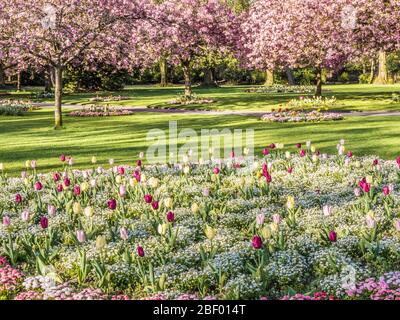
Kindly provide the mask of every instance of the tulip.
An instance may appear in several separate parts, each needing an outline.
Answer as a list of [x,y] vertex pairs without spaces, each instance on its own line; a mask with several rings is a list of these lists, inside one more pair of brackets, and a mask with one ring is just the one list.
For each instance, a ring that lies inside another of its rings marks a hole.
[[36,164],[37,164],[36,160],[32,160],[30,164],[32,169],[35,169],[36,168]]
[[273,143],[271,144],[270,145],[270,149],[275,149],[276,147],[277,146]]
[[61,162],[65,162],[66,160],[66,156],[63,154],[61,154],[59,158]]
[[101,250],[105,248],[106,244],[106,237],[104,236],[98,236],[96,240],[96,248],[99,250]]
[[124,227],[123,226],[120,230],[120,235],[121,239],[125,241],[128,240],[129,237],[127,229]]
[[85,232],[83,230],[79,230],[77,231],[76,232],[76,236],[79,243],[82,243],[86,241],[86,239]]
[[58,186],[57,184],[57,192],[59,192],[59,193],[63,191],[63,185],[59,184]]
[[151,195],[147,194],[144,196],[144,201],[148,204],[152,203],[153,199],[153,197]]
[[400,232],[400,219],[396,219],[394,222],[395,229]]
[[278,231],[279,227],[279,225],[273,222],[273,223],[270,224],[269,227],[272,233],[274,233]]
[[86,192],[89,188],[89,186],[88,182],[84,181],[86,182],[83,182],[80,186],[80,188],[82,192]]
[[366,217],[366,220],[367,226],[370,230],[371,229],[375,228],[376,224],[376,221],[375,221],[373,212],[369,212]]
[[89,206],[85,208],[84,211],[84,215],[89,218],[90,217],[92,217],[94,213],[94,209],[91,207]]
[[348,151],[347,156],[349,158],[353,157],[353,155],[352,151]]
[[314,154],[312,157],[312,161],[314,162],[317,162],[318,160],[318,156]]
[[279,214],[275,214],[271,217],[273,218],[273,222],[278,225],[281,223],[281,216]]
[[122,182],[122,176],[121,175],[117,175],[115,179],[115,180],[117,184],[121,184]]
[[390,190],[389,186],[385,186],[383,189],[383,193],[386,197],[387,196],[390,194]]
[[42,217],[41,217],[40,221],[40,225],[42,229],[47,229],[48,227],[48,218],[44,216]]
[[396,162],[399,168],[400,168],[400,156],[396,158]]
[[309,148],[310,147],[312,142],[311,141],[307,141],[306,143],[306,147]]
[[80,186],[76,185],[75,187],[74,185],[73,192],[75,196],[79,196],[81,194],[81,190]]
[[330,231],[329,236],[329,240],[332,242],[336,242],[337,240],[337,235],[335,231]]
[[207,224],[204,230],[204,232],[208,240],[210,240],[210,241],[214,239],[216,235],[216,230],[208,225]]
[[326,216],[330,216],[332,214],[332,210],[333,210],[332,206],[326,205],[324,206],[323,207],[323,214]]
[[256,217],[256,221],[257,225],[263,225],[264,223],[265,218],[265,214],[261,213],[262,214],[258,214]]
[[11,220],[9,216],[4,216],[3,219],[3,226],[6,227],[10,226],[11,222]]
[[287,201],[287,208],[289,209],[293,209],[295,205],[295,200],[293,196],[288,196]]
[[373,165],[376,166],[379,164],[379,160],[377,159],[376,158],[373,162]]
[[196,214],[199,210],[200,209],[197,203],[193,203],[191,207],[191,209],[192,213]]
[[96,170],[97,174],[99,174],[99,175],[103,173],[103,168],[102,167],[98,167]]
[[71,156],[68,160],[68,165],[71,166],[74,164],[74,161]]
[[271,236],[272,235],[270,227],[267,226],[265,227],[261,230],[261,233],[264,238],[265,239],[269,239]]
[[263,155],[266,156],[269,154],[269,149],[265,148],[263,150]]
[[312,153],[316,152],[316,150],[315,146],[311,146],[310,150]]
[[167,220],[170,224],[171,223],[175,220],[175,216],[173,212],[172,211],[168,211],[167,216]]
[[203,196],[205,197],[209,197],[210,193],[210,192],[209,188],[204,188],[203,191]]
[[355,188],[354,191],[354,193],[356,197],[360,197],[361,193],[361,190],[359,188]]
[[296,146],[296,148],[300,149],[302,146],[302,144],[301,143],[297,143]]
[[300,157],[304,157],[306,154],[306,152],[303,148],[302,151],[301,149],[299,153]]
[[68,188],[71,184],[71,183],[70,179],[66,177],[63,182],[64,186]]
[[110,199],[107,203],[108,208],[111,210],[115,210],[117,206],[117,203],[115,199]]
[[26,179],[27,175],[27,172],[26,171],[22,171],[21,173],[21,177],[22,179]]
[[73,205],[73,213],[77,215],[81,213],[82,209],[82,208],[79,202],[74,202]]
[[4,171],[4,164],[2,163],[0,163],[0,171]]
[[119,194],[121,198],[124,198],[126,195],[126,187],[124,185],[120,185],[119,190]]
[[30,160],[26,160],[25,165],[28,170],[30,167],[30,162],[31,164]]
[[159,208],[159,202],[157,201],[153,201],[151,204],[151,205],[154,210],[158,210]]
[[25,222],[27,222],[29,219],[30,215],[29,211],[25,210],[21,213],[21,219]]
[[259,250],[257,249],[261,249],[263,244],[262,245],[262,241],[261,237],[257,236],[254,236],[252,240],[252,244],[253,248]]
[[288,167],[287,171],[290,175],[291,173],[292,175],[293,169],[292,167]]
[[90,186],[93,188],[95,188],[97,184],[97,183],[96,179],[91,179],[90,182]]
[[152,177],[148,180],[148,184],[153,188],[157,188],[159,184],[159,180],[156,178]]
[[218,175],[220,173],[220,169],[218,168],[214,168],[213,171],[214,174]]
[[22,201],[23,200],[21,195],[20,194],[16,194],[15,198],[15,202],[18,204],[20,204]]
[[166,225],[168,224],[159,224],[157,230],[160,235],[164,236],[166,234],[168,226]]
[[35,184],[35,190],[38,191],[42,190],[42,186],[41,182],[37,181]]
[[48,210],[47,210],[49,215],[52,216],[54,216],[56,212],[56,207],[52,205],[49,204],[48,206]]
[[114,159],[109,159],[109,163],[111,166],[114,165]]
[[142,161],[140,160],[137,161],[137,166],[140,167],[142,166]]
[[53,176],[53,178],[54,182],[58,182],[61,178],[59,174],[58,173],[54,173]]
[[137,180],[135,181],[139,182],[141,181],[141,177],[140,172],[136,170],[133,175],[133,177]]
[[172,208],[173,204],[173,202],[172,198],[168,197],[169,198],[164,199],[164,204],[166,208]]
[[92,165],[93,164],[96,164],[97,163],[97,159],[94,155],[91,160]]
[[145,255],[145,253],[143,247],[139,246],[137,248],[137,253],[139,257],[144,257]]

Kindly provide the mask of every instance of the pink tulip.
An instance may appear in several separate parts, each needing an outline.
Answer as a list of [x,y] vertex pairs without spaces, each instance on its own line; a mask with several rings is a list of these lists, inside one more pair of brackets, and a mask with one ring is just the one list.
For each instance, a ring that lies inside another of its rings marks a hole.
[[390,194],[390,190],[389,186],[385,186],[383,189],[383,193],[386,197],[387,196]]
[[77,186],[74,186],[73,192],[75,196],[79,196],[81,194],[81,190],[80,186],[76,185]]
[[58,182],[61,178],[59,173],[55,173],[54,172],[53,177],[54,182]]
[[48,227],[48,218],[44,216],[42,217],[41,217],[40,221],[40,225],[42,228],[43,229],[47,229]]
[[134,170],[133,177],[135,178],[138,183],[139,181],[140,183],[141,179],[140,171],[136,170],[135,172]]
[[252,240],[252,244],[253,248],[259,250],[257,249],[261,249],[263,244],[262,245],[262,241],[261,237],[257,236],[254,236]]
[[356,197],[360,197],[361,193],[361,190],[359,188],[355,188],[354,191],[354,193]]
[[56,212],[56,207],[52,205],[48,205],[48,213],[50,216],[54,216]]
[[218,175],[220,173],[220,169],[218,168],[214,168],[213,171],[214,174]]
[[373,161],[373,165],[376,166],[380,163],[379,162],[378,159],[376,159]]
[[368,216],[366,218],[367,227],[370,229],[371,229],[375,228],[376,224],[376,222],[372,217]]
[[36,164],[37,164],[36,160],[31,160],[31,168],[34,169],[36,168]]
[[61,162],[65,162],[66,160],[66,156],[63,154],[61,154],[59,158]]
[[42,186],[41,182],[37,181],[35,184],[35,190],[38,191],[42,190],[43,186]]
[[400,168],[400,156],[396,158],[396,162],[399,168]]
[[24,179],[27,177],[27,172],[26,171],[22,171],[21,174],[21,178]]
[[28,221],[30,216],[29,211],[25,210],[21,213],[21,219],[25,222],[27,222]]
[[120,235],[121,239],[125,241],[128,240],[129,237],[127,229],[124,227],[123,226],[120,230]]
[[273,143],[271,144],[270,145],[270,149],[275,149],[276,147],[277,146]]
[[269,154],[269,149],[265,148],[263,150],[263,155],[266,156]]
[[66,187],[69,187],[71,184],[71,182],[69,178],[65,178],[63,182]]
[[4,216],[3,219],[3,226],[6,227],[10,226],[11,222],[11,220],[9,216]]
[[76,236],[79,243],[82,243],[86,241],[86,239],[85,232],[83,230],[79,230],[76,232]]
[[68,160],[68,165],[71,166],[74,164],[74,161],[71,156]]
[[170,224],[171,223],[175,220],[175,216],[173,212],[171,211],[170,210],[167,214],[167,220]]
[[118,167],[118,172],[120,175],[124,175],[125,174],[125,170],[124,167]]
[[120,197],[124,198],[126,195],[126,187],[123,185],[122,184],[119,188],[119,193]]
[[349,158],[353,157],[353,155],[352,151],[348,151],[347,156]]
[[306,152],[303,148],[302,151],[301,149],[299,153],[300,157],[304,157],[306,154]]
[[235,158],[235,153],[233,150],[231,153],[230,151],[230,156],[231,158]]
[[137,248],[137,253],[139,257],[144,257],[145,253],[143,247],[139,246]]
[[290,166],[287,170],[288,173],[291,174],[292,174],[293,170],[292,166],[291,168]]
[[59,192],[59,193],[63,191],[63,186],[64,185],[61,184],[57,185],[57,192]]
[[204,188],[203,191],[203,196],[205,197],[209,197],[210,193],[210,190],[208,188]]
[[265,216],[265,215],[261,213],[260,215],[259,213],[256,217],[256,221],[257,225],[262,225],[264,224]]
[[337,235],[335,231],[330,231],[329,236],[329,240],[332,242],[336,242],[337,240]]
[[275,214],[272,216],[273,220],[274,223],[279,225],[281,222],[281,216],[279,214]]
[[400,219],[396,219],[394,223],[395,229],[400,232]]
[[296,148],[300,149],[302,146],[302,144],[301,143],[297,143],[296,146]]
[[150,195],[148,194],[144,196],[144,199],[147,204],[148,204],[152,203],[153,197]]
[[332,214],[332,210],[333,208],[331,206],[327,205],[326,204],[323,208],[323,212],[325,216],[330,216]]

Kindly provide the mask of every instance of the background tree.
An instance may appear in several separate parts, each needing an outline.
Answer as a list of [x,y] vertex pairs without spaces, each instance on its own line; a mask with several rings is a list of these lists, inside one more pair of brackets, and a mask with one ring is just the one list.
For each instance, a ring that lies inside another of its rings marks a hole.
[[69,65],[78,65],[85,61],[89,66],[92,61],[105,61],[117,67],[129,65],[130,52],[133,53],[130,44],[132,38],[127,23],[138,22],[146,17],[149,4],[145,1],[127,0],[101,0],[94,2],[90,0],[15,0],[9,2],[4,6],[10,17],[8,22],[17,27],[17,33],[12,42],[29,65],[50,66],[54,69],[55,85],[55,128],[60,128],[62,124],[62,102],[63,72]]

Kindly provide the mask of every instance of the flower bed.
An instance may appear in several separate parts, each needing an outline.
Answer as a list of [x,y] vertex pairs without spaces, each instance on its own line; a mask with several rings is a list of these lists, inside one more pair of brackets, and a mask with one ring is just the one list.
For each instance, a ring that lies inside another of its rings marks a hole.
[[118,95],[120,96],[116,96],[110,95],[112,96],[108,96],[102,97],[104,96],[98,96],[91,98],[90,97],[90,102],[112,102],[119,101],[130,100],[133,98],[128,96],[124,96]]
[[34,107],[31,103],[30,101],[18,100],[0,100],[0,115],[9,116],[21,116],[25,114],[26,112],[39,109],[38,107]]
[[291,99],[287,105],[288,109],[301,110],[307,110],[314,109],[318,111],[323,110],[328,110],[333,107],[337,105],[337,101],[335,97],[304,97],[302,96],[297,99]]
[[300,299],[394,299],[399,297],[400,233],[400,157],[395,161],[385,161],[371,157],[358,158],[346,149],[343,141],[337,146],[338,155],[323,155],[310,143],[285,150],[282,144],[274,144],[263,150],[263,156],[255,161],[234,157],[222,162],[195,164],[187,161],[179,165],[143,166],[140,159],[135,167],[113,165],[111,169],[95,168],[96,158],[92,158],[93,170],[73,170],[73,161],[61,156],[60,170],[47,174],[39,174],[36,162],[31,162],[30,169],[19,178],[6,178],[4,165],[0,164],[0,210],[3,219],[0,228],[0,299],[114,299]]
[[199,97],[195,94],[190,95],[190,96],[183,94],[173,100],[169,101],[166,105],[173,105],[177,106],[181,105],[185,106],[186,105],[199,105],[210,104],[216,102],[215,100],[211,99],[201,98]]
[[315,87],[313,86],[300,86],[292,85],[294,86],[279,85],[275,85],[273,86],[267,86],[253,87],[245,90],[245,92],[250,93],[299,93],[297,94],[306,93],[311,93],[315,92]]
[[343,120],[343,115],[338,113],[331,113],[315,111],[308,112],[296,111],[273,111],[262,116],[261,120],[268,122],[313,122],[332,121]]
[[120,116],[133,115],[134,111],[120,107],[99,106],[91,105],[92,106],[88,106],[83,109],[71,112],[67,115],[74,117],[101,117]]

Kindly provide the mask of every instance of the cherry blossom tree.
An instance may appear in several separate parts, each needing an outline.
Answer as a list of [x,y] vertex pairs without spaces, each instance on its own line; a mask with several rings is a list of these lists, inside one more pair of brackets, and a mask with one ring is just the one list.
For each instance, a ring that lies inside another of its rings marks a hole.
[[351,28],[343,24],[342,11],[354,0],[287,0],[283,2],[272,0],[257,0],[252,5],[242,26],[245,37],[241,44],[244,54],[244,58],[252,66],[257,68],[272,69],[279,67],[313,67],[316,72],[317,97],[322,94],[322,72],[323,68],[335,69],[343,63],[352,52],[351,33]]
[[387,84],[388,78],[386,64],[386,56],[388,52],[392,52],[400,48],[400,1],[396,0],[354,0],[353,5],[357,15],[357,24],[354,30],[354,42],[358,50],[360,56],[365,56],[374,57],[378,54],[379,59],[378,74],[374,82],[378,84]]
[[105,61],[118,67],[123,67],[131,64],[131,59],[135,56],[131,45],[134,40],[128,27],[146,18],[150,5],[146,0],[100,0],[96,1],[88,0],[14,0],[4,4],[4,9],[8,15],[8,22],[16,27],[16,34],[12,39],[12,46],[18,49],[16,53],[21,56],[29,65],[41,67],[50,66],[54,69],[55,79],[55,128],[62,128],[62,105],[63,71],[67,66],[85,63],[88,67],[92,62]]
[[221,52],[233,47],[238,36],[235,16],[227,5],[221,1],[217,0],[165,0],[158,8],[155,18],[158,21],[164,21],[155,29],[145,28],[139,31],[140,35],[148,41],[141,41],[141,43],[151,43],[153,48],[153,52],[160,56],[165,54],[172,63],[181,65],[183,70],[185,81],[185,95],[192,95],[192,87],[191,70],[196,59],[214,50]]

